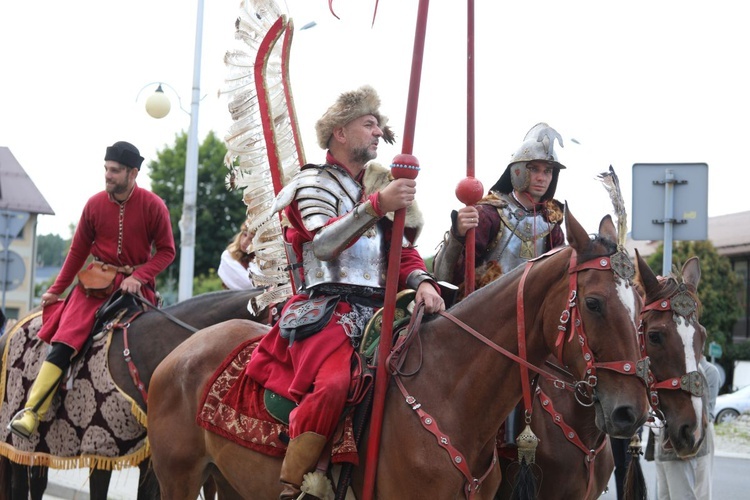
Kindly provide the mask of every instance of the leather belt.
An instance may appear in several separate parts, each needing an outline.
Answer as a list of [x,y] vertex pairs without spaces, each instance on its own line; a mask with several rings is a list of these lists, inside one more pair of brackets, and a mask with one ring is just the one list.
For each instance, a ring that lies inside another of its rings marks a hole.
[[93,263],[98,264],[116,269],[117,272],[127,275],[131,275],[137,268],[141,267],[141,265],[132,266],[128,265],[124,266],[116,266],[112,264],[107,263],[95,258]]

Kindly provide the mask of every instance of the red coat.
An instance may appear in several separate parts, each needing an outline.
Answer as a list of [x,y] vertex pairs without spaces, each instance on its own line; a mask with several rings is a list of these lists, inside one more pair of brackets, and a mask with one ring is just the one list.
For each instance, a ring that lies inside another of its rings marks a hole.
[[[144,297],[153,303],[155,299],[155,277],[174,260],[175,247],[168,210],[163,200],[151,192],[136,185],[130,197],[122,205],[112,199],[106,191],[99,192],[87,201],[78,224],[70,249],[60,273],[48,292],[60,295],[72,284],[90,254],[103,262],[119,266],[139,266],[132,275],[144,284],[140,291]],[[87,297],[76,285],[61,306],[46,306],[44,313],[44,322],[38,336],[47,343],[60,342],[68,345],[77,351],[81,348],[91,331],[94,321],[94,312],[105,300]],[[117,287],[125,276],[119,273],[116,280]],[[120,243],[120,222],[122,226],[122,238]],[[152,256],[152,247],[157,249]]]

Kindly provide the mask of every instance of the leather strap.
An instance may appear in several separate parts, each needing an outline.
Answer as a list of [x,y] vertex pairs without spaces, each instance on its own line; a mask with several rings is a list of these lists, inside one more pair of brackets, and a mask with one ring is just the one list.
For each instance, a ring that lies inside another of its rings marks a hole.
[[537,386],[536,392],[540,400],[542,408],[551,416],[553,423],[559,427],[568,441],[582,451],[585,456],[585,463],[588,474],[587,483],[587,489],[585,498],[589,498],[593,484],[594,469],[593,464],[599,453],[605,448],[607,441],[606,435],[602,436],[601,443],[594,449],[590,449],[584,445],[577,432],[569,425],[565,422],[562,414],[555,410],[552,400]]
[[126,363],[132,380],[135,386],[141,394],[145,404],[147,404],[148,395],[145,386],[140,377],[139,373],[132,359],[131,352],[129,348],[128,335],[128,329],[134,319],[135,320],[143,311],[138,311],[125,322],[117,323],[113,326],[122,330],[124,346],[123,351],[123,356]]
[[93,262],[94,264],[98,264],[116,269],[117,272],[127,275],[131,275],[137,268],[141,267],[141,265],[132,266],[126,265],[128,266],[117,266],[102,261],[96,258]]
[[394,378],[407,403],[413,411],[417,413],[421,423],[425,429],[429,431],[436,439],[439,446],[445,450],[449,455],[452,463],[462,474],[466,480],[464,488],[464,492],[467,499],[472,499],[494,467],[498,460],[497,446],[493,446],[493,456],[488,468],[480,478],[473,477],[463,454],[453,446],[448,435],[442,432],[434,418],[421,408],[421,403],[418,403],[415,397],[408,394],[399,376],[394,377]]

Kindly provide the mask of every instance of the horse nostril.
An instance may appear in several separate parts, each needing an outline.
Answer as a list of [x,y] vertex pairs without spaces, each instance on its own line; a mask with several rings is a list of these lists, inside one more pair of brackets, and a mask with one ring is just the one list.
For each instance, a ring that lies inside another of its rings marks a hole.
[[617,426],[622,428],[629,427],[633,427],[636,423],[637,419],[632,407],[630,406],[618,406],[612,413],[612,417],[613,423]]
[[695,447],[695,437],[692,431],[692,426],[685,424],[680,426],[678,435],[681,441],[685,446],[685,448],[691,449]]

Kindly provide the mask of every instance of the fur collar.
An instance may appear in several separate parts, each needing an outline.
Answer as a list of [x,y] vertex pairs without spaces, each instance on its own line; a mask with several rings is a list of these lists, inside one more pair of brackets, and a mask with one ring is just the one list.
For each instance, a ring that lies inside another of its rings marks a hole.
[[[368,196],[375,192],[384,188],[393,178],[389,169],[384,167],[378,163],[371,162],[367,164],[362,183],[365,191],[365,195]],[[424,223],[423,216],[418,206],[416,200],[406,211],[405,224],[405,228],[410,229],[408,238],[413,244],[417,239],[422,230]],[[393,221],[393,213],[390,212],[385,215],[389,220]]]

